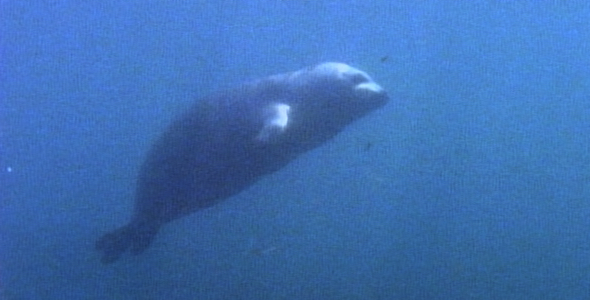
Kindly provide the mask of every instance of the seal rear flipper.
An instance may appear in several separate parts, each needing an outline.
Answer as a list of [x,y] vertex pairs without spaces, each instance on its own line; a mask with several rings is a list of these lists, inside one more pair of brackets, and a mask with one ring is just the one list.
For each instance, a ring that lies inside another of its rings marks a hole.
[[122,254],[129,249],[132,254],[136,255],[141,253],[147,249],[153,240],[160,226],[156,225],[131,223],[104,235],[96,242],[95,248],[98,250],[103,252],[102,263],[107,264],[111,263],[119,259]]

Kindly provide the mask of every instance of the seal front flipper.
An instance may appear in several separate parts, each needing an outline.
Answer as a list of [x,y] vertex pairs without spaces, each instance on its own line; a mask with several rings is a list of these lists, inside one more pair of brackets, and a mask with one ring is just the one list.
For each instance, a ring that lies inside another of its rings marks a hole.
[[129,224],[104,235],[96,242],[95,247],[98,250],[103,252],[102,263],[107,264],[114,262],[125,252],[129,249],[132,254],[136,255],[141,253],[146,250],[153,240],[159,229],[159,225],[151,223],[145,223],[133,222]]
[[281,134],[285,131],[289,122],[289,113],[291,108],[289,105],[282,103],[275,103],[265,108],[263,114],[264,122],[263,127],[257,135],[256,140],[264,142],[268,142],[274,140]]

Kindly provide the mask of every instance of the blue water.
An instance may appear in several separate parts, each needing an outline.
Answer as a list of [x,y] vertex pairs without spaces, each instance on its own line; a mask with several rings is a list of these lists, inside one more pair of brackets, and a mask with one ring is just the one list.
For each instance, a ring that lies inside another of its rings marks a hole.
[[[0,215],[0,299],[590,299],[590,1],[362,1],[352,0],[136,1],[27,1],[1,0],[0,5]],[[152,141],[175,115],[200,96],[255,78],[296,69],[324,61],[342,61],[369,72],[393,97],[386,107],[349,126],[341,135],[222,204],[166,225],[148,251],[137,257],[126,256],[113,265],[102,265],[93,244],[100,235],[126,222],[131,213],[136,172]]]

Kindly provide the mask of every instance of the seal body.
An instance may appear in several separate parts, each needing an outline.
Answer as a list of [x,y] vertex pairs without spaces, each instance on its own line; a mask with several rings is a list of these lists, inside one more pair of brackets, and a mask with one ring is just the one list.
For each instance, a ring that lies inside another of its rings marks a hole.
[[278,170],[303,153],[317,147],[334,136],[350,123],[385,104],[389,98],[384,90],[364,72],[342,63],[325,63],[294,72],[271,76],[200,100],[175,120],[153,145],[140,169],[135,198],[135,212],[127,225],[106,234],[97,241],[96,248],[103,253],[102,262],[107,263],[115,261],[126,251],[136,254],[143,252],[150,244],[161,226],[173,220],[214,204],[238,193],[254,183],[262,176]]

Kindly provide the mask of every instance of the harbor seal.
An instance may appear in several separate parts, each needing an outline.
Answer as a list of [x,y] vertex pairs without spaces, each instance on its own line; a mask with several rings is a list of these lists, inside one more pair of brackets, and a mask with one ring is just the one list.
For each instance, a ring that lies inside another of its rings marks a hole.
[[136,255],[147,249],[161,226],[171,221],[215,204],[238,193],[254,183],[263,176],[277,171],[301,154],[317,147],[333,137],[353,121],[385,105],[389,98],[386,92],[364,72],[343,63],[328,62],[293,72],[271,76],[199,100],[183,114],[178,117],[154,143],[140,169],[136,187],[134,212],[128,224],[101,237],[96,243],[96,249],[103,252],[102,263],[115,262],[126,250]]

